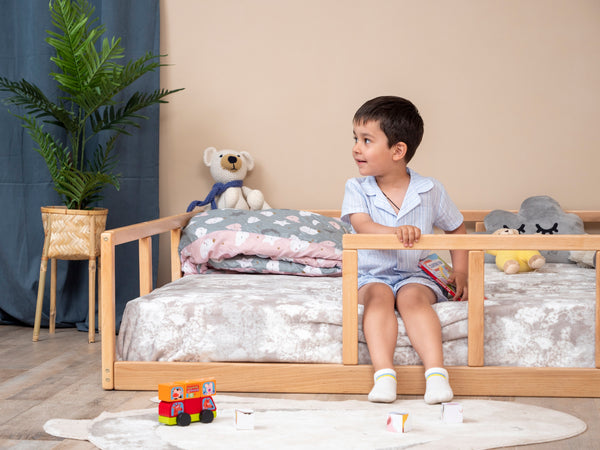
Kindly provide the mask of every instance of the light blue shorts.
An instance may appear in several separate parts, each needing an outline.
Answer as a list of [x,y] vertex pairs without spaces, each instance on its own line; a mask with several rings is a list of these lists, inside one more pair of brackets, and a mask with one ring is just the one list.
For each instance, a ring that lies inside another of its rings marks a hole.
[[388,285],[392,290],[395,298],[400,288],[408,284],[421,284],[430,288],[437,297],[437,302],[441,302],[448,301],[448,299],[443,292],[440,286],[428,277],[415,274],[406,278],[397,275],[383,276],[376,277],[371,275],[366,274],[366,275],[359,276],[358,283],[359,290],[363,286],[370,283],[382,283]]

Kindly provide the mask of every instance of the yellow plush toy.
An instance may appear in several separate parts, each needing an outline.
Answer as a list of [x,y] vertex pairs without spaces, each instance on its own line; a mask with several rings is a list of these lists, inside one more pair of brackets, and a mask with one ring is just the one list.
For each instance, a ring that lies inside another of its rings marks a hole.
[[[533,250],[491,250],[486,252],[497,257],[496,258],[496,266],[506,274],[512,274],[520,272],[526,272],[541,268],[546,263],[545,258],[541,255],[539,251]],[[495,231],[493,234],[498,235],[505,235],[519,234],[517,229],[502,228]]]

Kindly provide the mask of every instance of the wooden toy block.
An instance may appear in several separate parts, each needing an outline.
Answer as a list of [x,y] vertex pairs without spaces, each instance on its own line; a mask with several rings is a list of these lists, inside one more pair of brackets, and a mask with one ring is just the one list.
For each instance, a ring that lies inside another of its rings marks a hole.
[[160,401],[172,401],[214,395],[216,392],[216,379],[208,378],[206,379],[180,381],[169,383],[162,383],[158,385],[158,396]]

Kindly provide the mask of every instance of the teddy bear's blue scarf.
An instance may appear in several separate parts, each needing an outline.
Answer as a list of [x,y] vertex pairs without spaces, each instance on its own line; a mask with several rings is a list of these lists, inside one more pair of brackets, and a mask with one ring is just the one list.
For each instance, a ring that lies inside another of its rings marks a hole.
[[198,206],[203,206],[210,203],[212,209],[217,209],[216,201],[216,197],[221,194],[225,192],[228,188],[233,187],[242,187],[243,183],[243,180],[235,180],[226,183],[222,183],[216,182],[212,187],[206,198],[202,201],[197,200],[190,203],[187,209],[187,213],[191,211]]

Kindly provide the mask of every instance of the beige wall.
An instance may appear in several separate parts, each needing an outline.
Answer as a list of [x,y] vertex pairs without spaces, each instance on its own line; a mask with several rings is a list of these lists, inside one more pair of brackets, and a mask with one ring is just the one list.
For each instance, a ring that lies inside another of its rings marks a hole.
[[214,183],[201,157],[206,146],[249,151],[257,162],[244,184],[262,190],[271,205],[278,208],[340,208],[346,179],[358,175],[351,157],[352,136],[351,119],[356,109],[365,101],[377,95],[401,95],[416,103],[425,121],[425,137],[410,166],[421,174],[440,179],[460,209],[517,208],[524,198],[534,195],[549,194],[568,209],[598,209],[598,169],[600,165],[600,1],[594,0],[444,0],[419,2],[404,0],[161,0],[161,52],[169,54],[165,61],[173,65],[162,69],[161,84],[170,88],[186,87],[161,108],[160,137],[160,197],[161,217],[183,211],[190,201],[204,198]]

